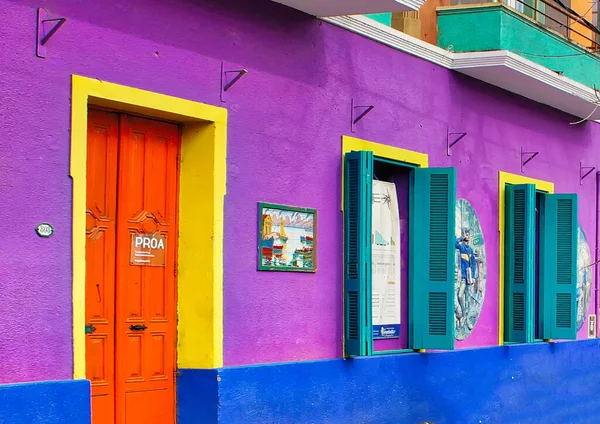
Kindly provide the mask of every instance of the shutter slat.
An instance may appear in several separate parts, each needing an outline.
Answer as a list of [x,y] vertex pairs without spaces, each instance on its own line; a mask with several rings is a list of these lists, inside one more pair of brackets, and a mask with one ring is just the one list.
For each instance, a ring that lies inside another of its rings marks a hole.
[[409,343],[412,349],[454,349],[454,320],[453,315],[454,297],[454,234],[456,191],[456,172],[454,168],[440,169],[414,169],[411,179],[410,214],[409,218],[410,226],[409,237],[410,241],[409,262]]
[[556,326],[559,328],[568,329],[573,326],[573,322],[571,318],[572,308],[571,304],[572,298],[571,293],[557,293],[556,298]]
[[345,317],[344,332],[345,354],[349,356],[362,356],[370,354],[372,350],[370,309],[371,249],[370,237],[371,229],[372,168],[373,164],[372,152],[352,152],[345,155],[344,198],[344,226],[345,230],[344,239],[345,272],[344,281],[344,310]]
[[525,252],[524,251],[526,229],[525,220],[525,190],[516,190],[514,193],[514,224],[513,229],[514,235],[512,247],[513,247],[514,255],[513,282],[517,284],[523,284],[525,280],[524,273]]
[[522,185],[507,185],[505,192],[505,218],[504,241],[505,245],[504,258],[505,262],[504,275],[505,292],[504,329],[504,341],[509,342],[532,342],[534,338],[534,321],[535,243],[535,186],[530,184]]
[[448,251],[446,247],[446,235],[449,228],[448,215],[449,201],[448,197],[449,185],[449,176],[445,174],[435,174],[430,176],[430,229],[429,236],[430,240],[429,247],[429,277],[431,281],[437,281],[444,282],[447,277],[447,271],[446,267]]
[[578,203],[576,194],[548,194],[543,196],[542,200],[540,220],[540,320],[543,339],[576,339],[577,327],[576,323],[577,317],[576,297],[577,275],[577,217]]
[[446,336],[448,318],[446,313],[447,293],[443,292],[431,292],[429,295],[429,323],[428,334],[431,336]]
[[514,331],[525,331],[525,312],[524,293],[513,293],[513,325],[512,327]]
[[572,284],[572,265],[573,255],[571,254],[574,242],[573,238],[573,234],[571,226],[572,214],[572,199],[558,199],[557,204],[557,284]]

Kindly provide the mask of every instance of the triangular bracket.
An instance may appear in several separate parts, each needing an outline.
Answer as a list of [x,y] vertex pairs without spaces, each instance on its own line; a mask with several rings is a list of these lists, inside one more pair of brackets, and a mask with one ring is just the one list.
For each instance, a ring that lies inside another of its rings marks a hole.
[[66,18],[50,18],[45,8],[38,8],[37,13],[36,45],[36,56],[40,58],[45,58],[47,53],[46,43],[54,36],[67,20]]
[[352,99],[351,108],[351,129],[352,133],[356,132],[356,124],[361,120],[369,113],[374,109],[373,105],[364,106],[356,105],[354,99]]
[[447,129],[447,156],[451,156],[451,148],[464,138],[468,133],[466,132],[450,132],[449,126]]
[[[539,151],[533,152],[525,152],[522,146],[520,149],[521,156],[520,154],[521,162],[521,173],[525,172],[524,171],[524,167],[536,157],[539,153]],[[523,158],[528,157],[525,159]]]
[[579,162],[580,176],[580,185],[583,185],[583,180],[593,172],[596,168],[597,167],[584,167],[581,161]]
[[220,98],[222,102],[226,102],[226,94],[242,77],[249,72],[245,69],[229,70],[227,65],[222,61],[221,70],[221,79]]

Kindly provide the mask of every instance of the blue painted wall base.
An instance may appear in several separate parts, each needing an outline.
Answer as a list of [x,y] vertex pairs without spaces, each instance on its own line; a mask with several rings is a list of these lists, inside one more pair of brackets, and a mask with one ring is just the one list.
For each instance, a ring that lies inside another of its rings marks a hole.
[[179,369],[177,381],[177,414],[178,424],[185,423],[189,423],[215,424],[219,422],[217,413],[218,409],[218,383],[217,379],[219,370],[215,369]]
[[359,424],[415,424],[427,421],[437,424],[452,423],[600,423],[600,397],[596,394],[600,375],[600,339],[580,341],[507,346],[447,352],[420,353],[353,359],[227,368],[216,370],[181,370],[178,382],[179,424],[203,423],[236,424],[281,424],[286,423]]
[[56,381],[0,385],[0,424],[91,424],[90,385],[89,380],[70,380],[68,381]]

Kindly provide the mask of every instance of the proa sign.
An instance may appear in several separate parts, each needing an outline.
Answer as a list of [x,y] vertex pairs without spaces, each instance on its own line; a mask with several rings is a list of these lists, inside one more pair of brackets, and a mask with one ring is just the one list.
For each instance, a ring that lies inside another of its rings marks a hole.
[[131,246],[130,265],[137,266],[150,266],[161,267],[165,266],[166,252],[166,235],[131,234]]

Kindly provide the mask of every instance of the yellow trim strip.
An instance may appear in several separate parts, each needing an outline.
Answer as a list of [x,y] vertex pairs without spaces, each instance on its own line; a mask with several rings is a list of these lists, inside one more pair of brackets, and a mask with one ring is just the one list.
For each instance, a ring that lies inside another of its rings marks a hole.
[[507,184],[515,185],[516,184],[534,184],[537,190],[552,194],[554,191],[554,183],[546,181],[531,178],[521,175],[508,173],[499,171],[499,191],[498,206],[499,256],[499,292],[498,296],[499,302],[499,332],[498,337],[500,346],[504,344],[504,286],[504,245],[505,241],[504,237],[505,213],[505,188]]
[[[73,255],[73,329],[74,379],[83,379],[86,375],[85,301],[86,190],[87,126],[88,104],[110,107],[121,111],[180,122],[183,127],[182,135],[180,223],[178,294],[178,366],[184,368],[210,368],[223,366],[222,278],[223,272],[223,206],[226,184],[227,109],[84,77],[72,75],[71,148],[70,173],[73,185],[73,217],[72,221]],[[198,225],[191,228],[192,219]],[[190,172],[194,168],[203,172]],[[203,174],[201,182],[197,174]]]
[[428,156],[427,154],[382,144],[348,136],[343,136],[342,141],[342,156],[351,151],[372,151],[375,156],[406,163],[412,164],[424,168],[428,167]]
[[[344,160],[345,154],[354,151],[372,151],[374,156],[387,159],[414,165],[423,168],[428,168],[428,156],[427,154],[391,146],[348,136],[342,136],[342,188],[344,185]],[[342,197],[341,210],[343,211],[344,194],[342,189]]]

